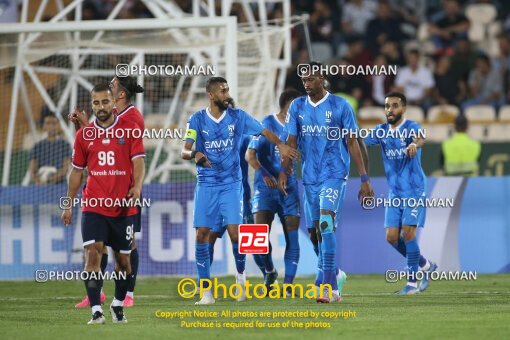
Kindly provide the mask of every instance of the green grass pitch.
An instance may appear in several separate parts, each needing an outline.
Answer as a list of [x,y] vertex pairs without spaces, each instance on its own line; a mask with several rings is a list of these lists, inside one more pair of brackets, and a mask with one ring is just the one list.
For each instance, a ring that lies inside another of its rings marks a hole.
[[[510,274],[498,275],[478,275],[477,281],[432,282],[428,290],[422,294],[414,296],[400,296],[392,295],[403,285],[385,283],[383,275],[351,275],[345,285],[344,300],[341,304],[319,305],[308,299],[287,299],[283,300],[257,299],[239,303],[230,299],[221,299],[213,306],[194,306],[194,299],[186,300],[177,296],[177,278],[139,278],[135,294],[135,307],[126,309],[129,324],[112,324],[110,315],[106,307],[107,325],[86,326],[90,316],[90,309],[75,309],[74,305],[84,294],[84,286],[80,281],[39,283],[31,282],[0,282],[0,327],[2,339],[55,339],[72,339],[76,338],[99,339],[185,339],[241,339],[302,339],[375,338],[419,338],[424,339],[447,338],[497,339],[510,338]],[[203,329],[181,328],[181,320],[156,318],[156,311],[195,311],[250,311],[254,312],[299,311],[356,311],[356,317],[332,319],[274,318],[269,317],[234,319],[226,317],[210,318],[184,318],[188,321],[245,322],[256,321],[281,324],[289,320],[299,322],[320,321],[330,323],[330,328],[281,328],[276,329],[260,328],[227,329],[223,328]],[[113,295],[113,282],[105,282],[108,305]],[[220,278],[221,283],[229,284],[235,282],[232,277]],[[309,284],[312,278],[296,280],[303,285]],[[250,278],[253,283],[261,283],[259,278]]]

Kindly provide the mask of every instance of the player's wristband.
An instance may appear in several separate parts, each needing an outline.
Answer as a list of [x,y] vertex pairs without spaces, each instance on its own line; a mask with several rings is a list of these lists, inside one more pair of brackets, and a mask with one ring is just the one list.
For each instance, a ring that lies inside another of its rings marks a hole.
[[198,151],[194,150],[191,152],[191,159],[194,159],[197,152]]
[[362,183],[364,183],[368,181],[369,181],[369,176],[366,174],[362,175],[360,177]]
[[280,172],[285,172],[283,173],[287,174],[287,168],[285,166],[281,165],[280,170]]
[[206,162],[206,158],[204,155],[203,157],[199,159],[196,163],[196,165],[201,166]]
[[266,170],[263,166],[259,166],[261,167],[256,171],[260,171],[258,172],[264,177],[269,177],[273,176],[268,172],[267,168]]

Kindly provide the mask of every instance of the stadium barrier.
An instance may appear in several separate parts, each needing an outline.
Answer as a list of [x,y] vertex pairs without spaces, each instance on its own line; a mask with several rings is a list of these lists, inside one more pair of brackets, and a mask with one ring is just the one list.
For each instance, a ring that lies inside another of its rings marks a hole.
[[[428,194],[430,198],[451,198],[455,201],[452,208],[427,208],[427,220],[425,228],[420,236],[420,246],[424,255],[436,261],[443,270],[466,270],[484,273],[510,272],[510,264],[510,177],[439,178],[429,177],[428,182]],[[33,279],[36,270],[78,270],[82,268],[81,214],[76,208],[73,217],[73,225],[65,229],[60,220],[59,198],[67,191],[65,185],[47,186],[10,186],[0,188],[0,279]],[[194,252],[194,235],[192,223],[194,182],[169,184],[150,184],[143,187],[144,198],[150,198],[150,207],[143,209],[142,233],[136,237],[140,254],[140,275],[148,276],[177,275],[195,275]],[[356,199],[359,188],[359,180],[353,179],[348,182],[346,196],[340,219],[340,227],[337,233],[339,266],[348,273],[382,273],[389,269],[403,268],[406,261],[385,242],[384,219],[384,208],[380,207],[372,210],[364,210]],[[233,274],[234,270],[230,244],[226,236],[216,244],[212,275]],[[297,275],[314,274],[317,261],[302,220],[300,232],[301,257]],[[284,236],[279,221],[275,221],[271,237],[275,265],[283,275]],[[382,197],[387,191],[386,179],[374,177],[373,184],[377,197]],[[259,274],[249,255],[248,274]]]

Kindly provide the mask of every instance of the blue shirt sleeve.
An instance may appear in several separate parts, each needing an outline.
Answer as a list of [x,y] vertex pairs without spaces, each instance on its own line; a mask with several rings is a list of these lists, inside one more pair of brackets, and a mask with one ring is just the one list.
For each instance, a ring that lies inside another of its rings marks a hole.
[[245,115],[244,134],[247,135],[260,135],[261,133],[264,129],[263,125],[261,123],[246,112],[242,110],[239,111]]
[[376,127],[369,130],[366,137],[364,138],[364,142],[366,146],[370,147],[371,146],[376,145],[380,143],[378,138],[377,137],[376,131],[378,130],[380,126],[378,124]]
[[289,109],[286,118],[284,132],[288,135],[298,136],[298,122],[297,117],[298,113],[296,111],[295,106],[296,108],[295,101],[294,99],[289,107]]
[[350,104],[346,101],[344,101],[343,106],[342,113],[341,117],[342,127],[350,132],[355,132],[359,129],[358,128],[355,117],[354,112]]
[[250,149],[258,150],[259,144],[259,136],[253,136],[248,146],[249,150]]
[[189,119],[187,124],[185,136],[184,141],[187,142],[196,142],[197,135],[197,131],[199,131],[198,123],[195,114],[193,114]]

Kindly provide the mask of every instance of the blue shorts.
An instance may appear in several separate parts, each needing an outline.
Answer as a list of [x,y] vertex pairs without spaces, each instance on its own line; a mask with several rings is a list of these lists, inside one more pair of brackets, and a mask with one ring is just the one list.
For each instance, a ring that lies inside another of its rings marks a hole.
[[285,195],[277,189],[270,189],[266,187],[256,188],[253,198],[253,206],[252,210],[254,214],[260,211],[270,211],[278,215],[282,219],[291,216],[300,216],[299,192],[298,190],[297,181],[292,184],[287,186],[287,195]]
[[220,185],[208,186],[197,182],[195,189],[194,200],[193,227],[207,227],[212,230],[221,218],[224,225],[233,224],[241,224],[243,221],[243,192],[242,181],[233,183]]
[[305,185],[305,200],[307,201],[309,208],[311,221],[320,221],[320,210],[327,210],[335,212],[335,221],[339,220],[340,209],[345,197],[346,179],[328,179],[321,184],[313,185]]
[[[216,233],[218,238],[222,238],[222,237],[227,229],[227,224],[223,223],[223,219],[219,214],[217,220],[212,228],[212,231]],[[243,221],[244,224],[254,224],[253,215],[251,212],[251,204],[249,200],[245,200],[243,204],[244,204],[243,211],[244,212]]]
[[134,235],[134,231],[137,218],[137,215],[127,216],[111,217],[91,212],[83,212],[81,230],[82,232],[83,246],[102,241],[108,246],[109,246],[115,251],[124,254],[130,254]]
[[[400,227],[404,225],[421,227],[422,228],[424,227],[426,215],[426,207],[422,205],[418,204],[410,206],[405,202],[407,201],[402,201],[401,204],[397,204],[394,206],[389,206],[385,208],[385,221],[384,228],[393,227]],[[415,198],[415,202],[420,200],[419,198]],[[425,199],[425,193],[422,197],[422,199]]]

